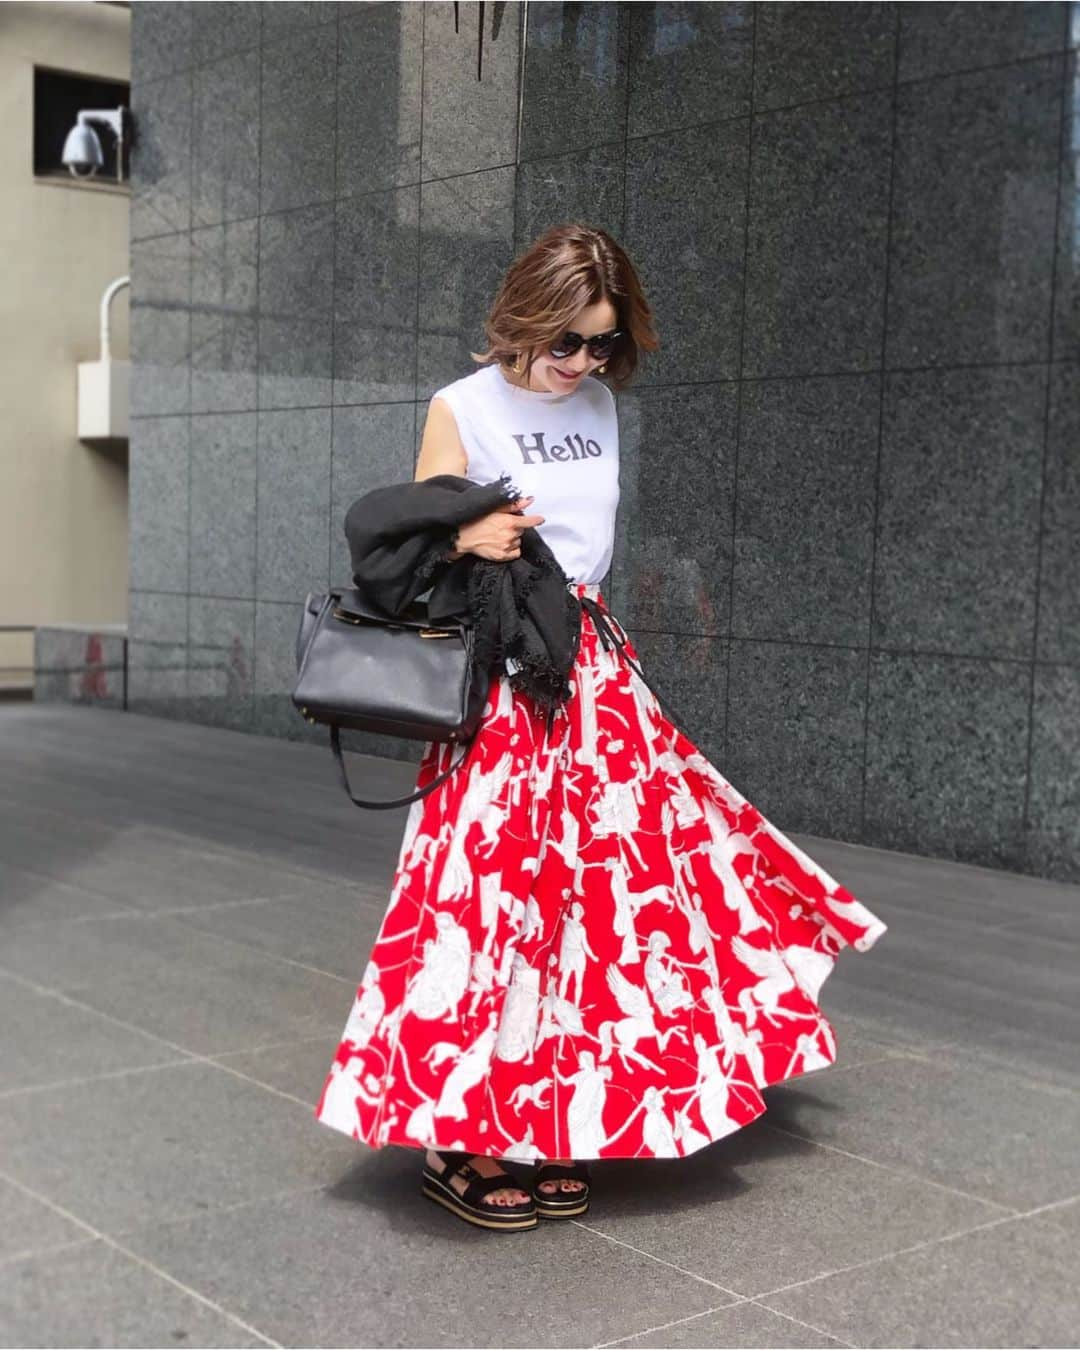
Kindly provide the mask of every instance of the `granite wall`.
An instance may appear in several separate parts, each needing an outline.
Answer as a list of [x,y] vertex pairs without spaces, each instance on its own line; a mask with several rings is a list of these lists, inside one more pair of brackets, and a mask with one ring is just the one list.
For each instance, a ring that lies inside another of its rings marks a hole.
[[693,736],[731,781],[783,828],[1073,880],[1080,879],[1080,85],[1076,62],[1080,10],[1067,4],[487,4],[480,43],[477,4],[134,4],[133,102],[139,129],[132,211],[134,406],[131,453],[131,707],[287,737],[309,734],[291,706],[292,646],[302,595],[347,578],[342,512],[361,490],[410,476],[429,394],[468,370],[497,280],[516,253],[550,223],[579,217],[613,232],[639,264],[664,344],[618,401],[624,465],[618,548],[605,593]]

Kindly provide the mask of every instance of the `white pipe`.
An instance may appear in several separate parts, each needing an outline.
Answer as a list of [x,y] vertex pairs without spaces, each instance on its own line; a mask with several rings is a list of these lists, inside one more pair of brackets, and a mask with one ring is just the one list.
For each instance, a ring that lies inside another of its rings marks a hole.
[[130,284],[130,276],[123,276],[113,281],[106,289],[101,300],[100,311],[100,361],[105,362],[110,361],[110,345],[109,312],[112,299],[119,290]]

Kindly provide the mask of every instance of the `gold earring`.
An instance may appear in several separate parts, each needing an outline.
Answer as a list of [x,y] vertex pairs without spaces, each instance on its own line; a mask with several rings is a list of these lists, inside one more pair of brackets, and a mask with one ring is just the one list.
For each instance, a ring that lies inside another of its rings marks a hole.
[[514,372],[518,374],[522,374],[523,367],[520,360],[520,355],[515,360],[513,367]]
[[597,373],[602,375],[606,369],[606,364],[599,366]]

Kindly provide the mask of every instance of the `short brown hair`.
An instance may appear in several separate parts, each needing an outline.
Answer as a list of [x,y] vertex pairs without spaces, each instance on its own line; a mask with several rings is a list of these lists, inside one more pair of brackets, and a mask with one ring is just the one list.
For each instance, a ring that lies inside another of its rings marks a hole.
[[533,363],[532,351],[557,339],[569,326],[571,319],[585,307],[608,299],[617,311],[616,325],[625,335],[607,362],[603,379],[617,390],[624,388],[637,367],[639,351],[654,351],[660,344],[653,326],[653,316],[636,271],[623,249],[604,230],[576,222],[549,227],[511,264],[504,277],[483,327],[490,346],[485,352],[469,354],[482,365],[498,361],[509,367],[524,353],[526,379]]

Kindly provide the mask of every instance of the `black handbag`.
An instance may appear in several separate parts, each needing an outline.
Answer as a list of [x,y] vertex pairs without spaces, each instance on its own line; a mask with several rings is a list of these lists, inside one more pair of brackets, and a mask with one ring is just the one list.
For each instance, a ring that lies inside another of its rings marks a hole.
[[[308,723],[328,725],[331,745],[344,789],[356,806],[368,809],[387,809],[411,804],[437,789],[467,759],[485,708],[490,680],[489,672],[474,668],[474,629],[465,617],[431,621],[421,600],[394,617],[369,605],[358,591],[345,589],[307,595],[296,639],[297,678],[291,700]],[[463,753],[425,787],[400,800],[372,801],[357,798],[351,790],[341,750],[340,732],[342,728],[369,731],[428,742],[460,742]]]

